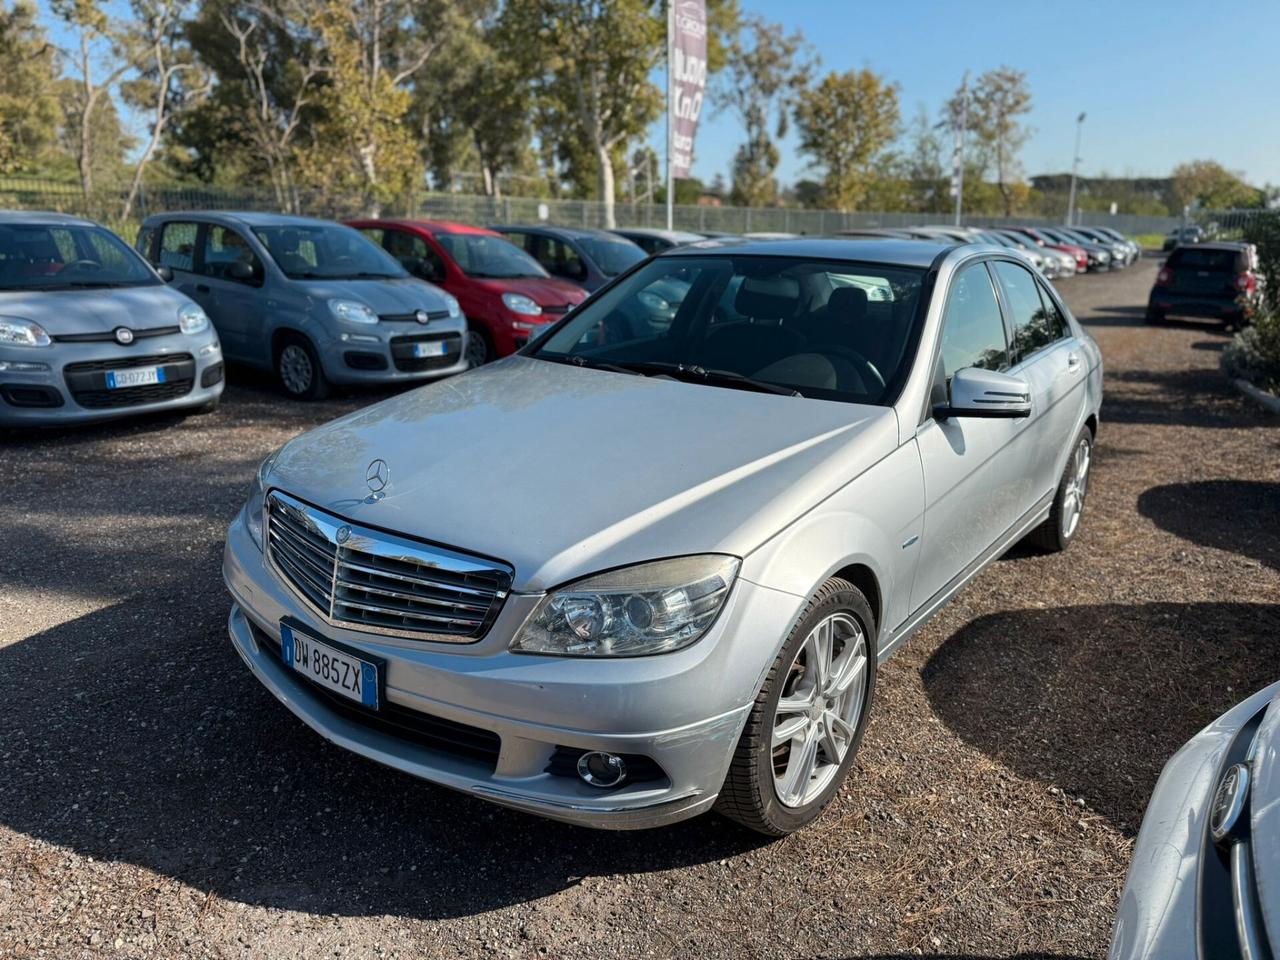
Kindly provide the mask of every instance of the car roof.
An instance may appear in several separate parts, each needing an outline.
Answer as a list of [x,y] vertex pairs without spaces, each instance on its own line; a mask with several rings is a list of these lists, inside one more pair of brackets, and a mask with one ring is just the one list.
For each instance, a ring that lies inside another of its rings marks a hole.
[[638,236],[685,241],[705,239],[705,235],[694,232],[678,230],[669,230],[661,228],[641,227],[620,227],[610,232],[626,237],[633,236]]
[[146,222],[157,221],[169,221],[199,218],[204,220],[255,227],[332,225],[336,221],[280,213],[255,211],[195,210],[193,211],[169,212],[148,217]]
[[61,225],[100,226],[95,222],[85,218],[62,213],[46,211],[0,210],[0,224],[29,225]]
[[658,257],[701,256],[722,256],[726,254],[840,260],[926,268],[932,265],[939,255],[961,244],[920,240],[836,238],[817,238],[805,237],[785,240],[747,240],[729,244],[684,246],[659,253]]
[[405,218],[351,218],[347,223],[373,226],[404,227],[421,229],[431,233],[446,233],[469,234],[485,236],[499,236],[494,230],[454,221]]
[[587,227],[572,227],[547,224],[502,224],[494,226],[490,229],[500,232],[508,230],[526,232],[538,232],[566,239],[583,238],[595,238],[620,239],[617,234],[607,230]]

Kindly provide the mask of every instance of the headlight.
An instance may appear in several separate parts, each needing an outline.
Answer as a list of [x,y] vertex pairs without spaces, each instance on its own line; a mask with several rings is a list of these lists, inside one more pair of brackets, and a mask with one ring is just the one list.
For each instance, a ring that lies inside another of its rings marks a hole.
[[445,294],[446,303],[450,318],[459,318],[463,315],[458,300],[450,295]]
[[255,476],[243,513],[245,526],[258,549],[263,550],[264,504],[267,478],[280,452],[278,449],[263,460]]
[[509,645],[513,652],[580,657],[627,657],[672,652],[696,642],[711,627],[727,599],[741,563],[736,557],[712,554],[671,559],[637,565],[590,577],[549,593],[540,602]]
[[511,311],[519,314],[535,316],[542,313],[541,307],[532,299],[526,295],[514,293],[503,293],[502,302]]
[[378,324],[378,316],[372,309],[365,304],[357,301],[335,299],[329,301],[329,307],[334,316],[341,320],[355,323],[368,324]]
[[183,334],[194,335],[204,332],[209,326],[209,319],[203,310],[197,304],[187,304],[178,310],[179,325]]
[[47,332],[39,325],[33,322],[16,318],[0,317],[0,345],[36,347],[49,346],[52,342]]

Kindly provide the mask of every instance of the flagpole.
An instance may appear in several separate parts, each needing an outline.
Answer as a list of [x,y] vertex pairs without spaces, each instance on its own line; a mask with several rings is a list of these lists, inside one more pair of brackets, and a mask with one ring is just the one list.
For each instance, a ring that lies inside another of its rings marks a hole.
[[667,98],[666,111],[667,115],[666,138],[667,163],[666,170],[666,228],[672,231],[674,216],[674,182],[672,161],[673,157],[673,127],[672,100],[674,87],[673,74],[674,51],[673,53],[675,0],[667,0]]

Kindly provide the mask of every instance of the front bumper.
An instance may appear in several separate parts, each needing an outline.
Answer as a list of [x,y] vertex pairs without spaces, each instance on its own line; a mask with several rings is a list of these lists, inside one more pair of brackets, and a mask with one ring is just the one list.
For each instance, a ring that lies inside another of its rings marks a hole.
[[[597,828],[630,829],[660,826],[704,812],[714,804],[762,677],[803,600],[740,580],[711,633],[689,648],[661,656],[597,661],[512,654],[506,642],[537,603],[537,596],[511,594],[485,638],[472,644],[448,644],[380,637],[327,625],[271,572],[239,519],[230,528],[224,555],[224,578],[235,602],[228,621],[232,644],[253,673],[292,712],[328,740],[369,759],[480,798],[558,820]],[[312,632],[386,661],[385,705],[497,736],[496,761],[460,755],[375,728],[367,715],[333,707],[326,697],[282,663],[277,650],[280,620],[292,617]],[[557,749],[598,750],[649,758],[659,769],[660,777],[604,790],[547,770]]]
[[[139,414],[198,408],[218,399],[224,389],[225,379],[222,353],[214,331],[194,336],[178,334],[136,340],[128,347],[112,342],[55,343],[45,348],[0,347],[0,361],[24,364],[45,364],[46,370],[24,371],[0,370],[0,427],[57,426],[104,421]],[[149,387],[107,390],[105,368],[126,368],[144,361],[148,364],[163,368],[171,375],[166,384]]]
[[1230,923],[1230,919],[1203,917],[1200,889],[1214,791],[1228,763],[1229,753],[1241,729],[1264,709],[1280,689],[1278,683],[1248,698],[1198,733],[1169,760],[1158,779],[1140,829],[1120,904],[1108,960],[1196,960],[1200,955],[1201,926],[1205,923]]

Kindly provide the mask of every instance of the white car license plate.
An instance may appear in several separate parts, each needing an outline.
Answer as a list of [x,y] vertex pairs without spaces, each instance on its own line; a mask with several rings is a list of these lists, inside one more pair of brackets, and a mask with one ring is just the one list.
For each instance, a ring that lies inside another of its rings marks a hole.
[[281,653],[286,665],[319,685],[368,708],[379,709],[379,687],[378,666],[282,623],[281,628]]
[[446,353],[446,343],[443,341],[429,341],[427,342],[417,342],[413,344],[413,356],[418,359],[444,356]]
[[164,369],[160,367],[147,367],[110,371],[106,372],[107,389],[117,389],[165,383]]

